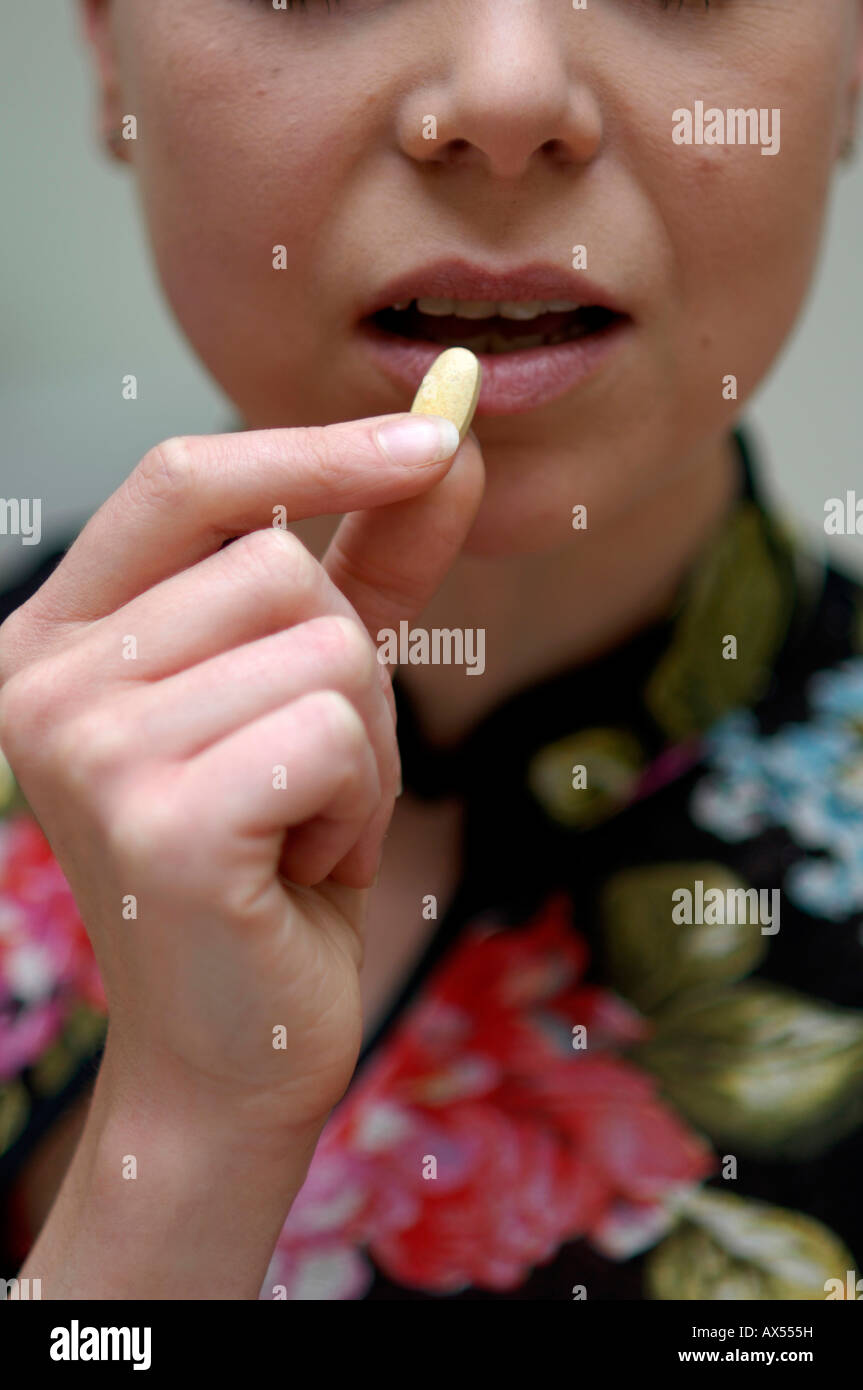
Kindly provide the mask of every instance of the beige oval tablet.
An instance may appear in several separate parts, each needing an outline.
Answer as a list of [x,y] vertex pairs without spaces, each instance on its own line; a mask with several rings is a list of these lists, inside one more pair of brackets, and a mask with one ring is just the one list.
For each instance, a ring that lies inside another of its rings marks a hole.
[[441,416],[456,424],[462,441],[472,422],[480,392],[482,371],[478,358],[469,349],[454,347],[442,352],[424,377],[412,404],[411,413]]

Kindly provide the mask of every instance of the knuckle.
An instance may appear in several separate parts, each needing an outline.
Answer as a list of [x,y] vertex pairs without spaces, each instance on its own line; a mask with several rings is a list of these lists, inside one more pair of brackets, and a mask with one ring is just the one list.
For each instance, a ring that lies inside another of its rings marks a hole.
[[277,527],[267,527],[245,534],[224,552],[230,564],[235,562],[247,569],[254,582],[263,579],[277,586],[280,592],[310,590],[314,587],[317,565],[310,553],[293,533]]
[[17,722],[14,710],[14,695],[10,693],[10,686],[8,682],[0,688],[0,749],[10,751],[13,740]]
[[94,709],[67,721],[56,732],[52,741],[51,755],[63,767],[65,780],[81,793],[91,793],[108,778],[127,766],[136,754],[127,729],[103,712]]
[[194,464],[190,440],[184,436],[174,436],[150,449],[143,457],[130,477],[130,481],[142,496],[151,501],[176,504],[178,500],[190,494],[194,486]]
[[14,610],[0,625],[0,689],[10,679],[16,668],[16,652],[19,647],[25,623],[21,616],[23,605]]
[[17,722],[15,711],[16,691],[11,679],[7,678],[0,685],[0,746],[6,745],[9,734],[13,730]]
[[337,690],[328,689],[317,692],[311,697],[320,735],[324,738],[334,755],[356,759],[367,743],[365,725],[349,698]]
[[22,668],[5,680],[0,691],[0,743],[7,752],[26,746],[50,723],[50,683],[45,680],[43,672],[37,662]]
[[353,620],[343,615],[331,615],[318,621],[316,636],[323,661],[330,670],[338,673],[345,682],[353,686],[370,684],[376,673],[377,663],[373,646],[365,631]]
[[110,857],[117,862],[143,864],[155,871],[166,856],[174,857],[176,847],[188,835],[188,827],[172,800],[163,793],[134,791],[130,788],[126,793],[121,804],[114,807],[104,829]]
[[338,453],[334,450],[331,437],[326,427],[316,426],[297,427],[295,433],[297,449],[317,479],[325,484],[337,482],[343,477],[344,467]]

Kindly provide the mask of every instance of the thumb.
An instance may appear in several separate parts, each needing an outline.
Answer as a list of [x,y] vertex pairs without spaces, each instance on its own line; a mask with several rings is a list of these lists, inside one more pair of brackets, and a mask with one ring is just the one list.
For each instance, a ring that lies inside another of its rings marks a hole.
[[463,545],[481,502],[485,481],[484,466],[478,440],[470,431],[460,446],[445,477],[425,494],[397,503],[348,514],[338,528],[323,559],[324,568],[358,613],[374,640],[382,627],[397,628],[400,620],[409,619],[421,612],[439,587]]

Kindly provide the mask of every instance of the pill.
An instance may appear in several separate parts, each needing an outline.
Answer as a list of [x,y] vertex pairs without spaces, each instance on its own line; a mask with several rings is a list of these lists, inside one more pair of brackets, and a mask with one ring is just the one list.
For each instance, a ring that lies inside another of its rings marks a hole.
[[453,346],[440,354],[424,377],[412,404],[411,413],[441,416],[455,423],[462,441],[472,422],[480,393],[482,370],[478,358],[468,349]]

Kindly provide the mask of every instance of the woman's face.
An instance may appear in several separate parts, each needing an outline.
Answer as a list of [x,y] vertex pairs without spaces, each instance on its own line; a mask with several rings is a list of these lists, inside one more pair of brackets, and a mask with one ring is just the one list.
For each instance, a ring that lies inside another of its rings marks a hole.
[[[124,147],[136,174],[158,269],[175,313],[194,347],[252,428],[329,422],[407,409],[424,367],[449,329],[469,347],[472,334],[579,334],[619,312],[611,327],[568,342],[483,355],[486,385],[475,427],[484,447],[488,485],[470,548],[485,552],[541,548],[571,536],[572,506],[586,503],[591,528],[604,524],[711,457],[788,334],[809,285],[836,156],[853,123],[861,60],[862,0],[589,0],[584,10],[565,0],[300,0],[282,10],[263,0],[84,0],[102,65],[105,122],[117,128],[128,113],[137,117],[137,140]],[[697,104],[763,111],[765,155],[761,143],[677,143],[672,132]],[[368,314],[388,304],[430,298],[480,301],[508,315],[492,324],[413,311],[370,327]],[[527,323],[507,317],[527,300],[605,307]],[[430,273],[451,259],[462,263],[462,278]],[[512,280],[484,282],[480,272],[515,272]],[[587,269],[572,269],[576,246],[585,247]],[[534,282],[518,274],[544,267]]]

